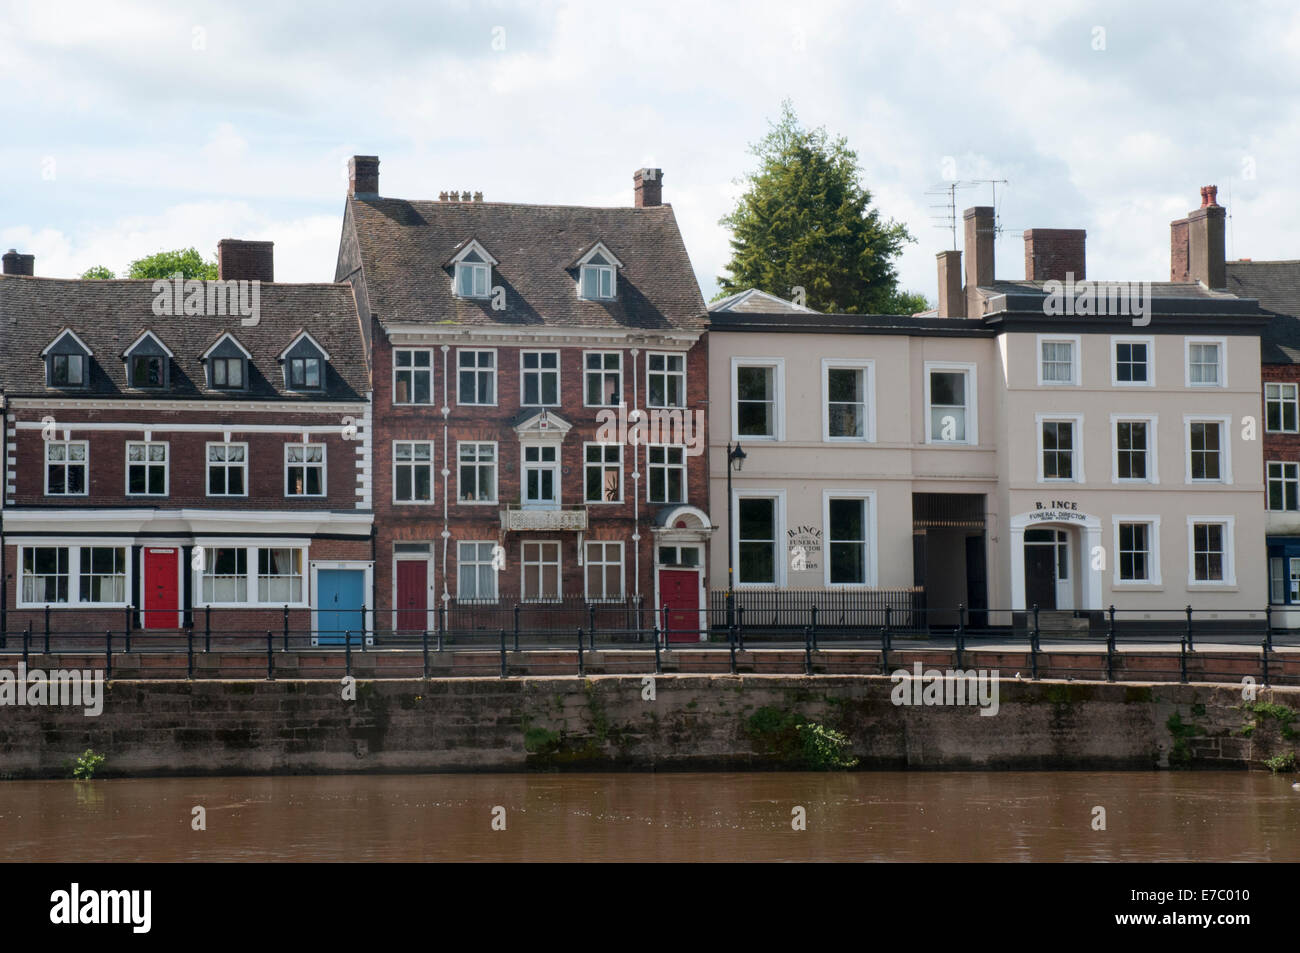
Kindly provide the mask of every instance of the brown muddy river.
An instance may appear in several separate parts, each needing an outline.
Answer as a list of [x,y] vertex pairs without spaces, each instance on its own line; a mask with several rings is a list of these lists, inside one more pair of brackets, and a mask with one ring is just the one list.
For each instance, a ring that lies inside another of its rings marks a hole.
[[[1300,792],[1291,788],[1292,778],[1258,773],[936,773],[866,772],[846,774],[747,773],[338,776],[0,782],[0,861],[969,861],[1298,861],[1300,853]],[[205,808],[206,830],[191,829],[196,807]],[[807,829],[794,830],[795,808],[803,808]],[[1094,830],[1096,807],[1105,808],[1105,830]]]

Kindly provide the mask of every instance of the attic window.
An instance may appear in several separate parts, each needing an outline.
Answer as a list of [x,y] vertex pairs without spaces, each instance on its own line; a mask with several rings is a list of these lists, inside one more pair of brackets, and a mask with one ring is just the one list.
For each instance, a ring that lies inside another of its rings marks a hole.
[[279,360],[283,363],[285,384],[286,389],[292,391],[319,391],[324,389],[325,373],[325,366],[330,357],[311,335],[303,330],[279,356]]
[[289,369],[288,386],[294,390],[316,390],[320,388],[321,374],[321,361],[319,357],[296,357],[288,359],[287,364]]
[[137,354],[129,357],[130,377],[130,385],[134,388],[160,388],[164,386],[164,376],[163,357],[158,355],[147,355]]
[[71,389],[87,387],[89,377],[91,351],[77,335],[69,329],[60,334],[41,354],[46,364],[46,386]]
[[230,333],[225,333],[200,357],[207,365],[208,387],[217,390],[245,390],[248,386],[248,373],[251,356]]
[[610,299],[614,297],[615,279],[615,268],[600,254],[595,254],[581,269],[582,297],[589,300]]
[[471,250],[456,265],[456,293],[458,297],[473,298],[484,298],[489,296],[490,276],[490,267],[477,252]]
[[137,389],[159,389],[166,388],[168,384],[169,363],[172,354],[160,340],[150,331],[145,331],[126,350],[123,355],[127,368],[127,380],[130,387]]

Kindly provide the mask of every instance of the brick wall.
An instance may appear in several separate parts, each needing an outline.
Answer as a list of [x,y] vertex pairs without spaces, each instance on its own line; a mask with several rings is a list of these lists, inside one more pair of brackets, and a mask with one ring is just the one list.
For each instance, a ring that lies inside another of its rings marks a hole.
[[[1263,437],[1263,451],[1265,461],[1300,462],[1300,434],[1270,433],[1265,430]],[[1264,364],[1260,366],[1262,382],[1300,383],[1300,366]],[[1266,403],[1261,405],[1261,421],[1267,421]]]

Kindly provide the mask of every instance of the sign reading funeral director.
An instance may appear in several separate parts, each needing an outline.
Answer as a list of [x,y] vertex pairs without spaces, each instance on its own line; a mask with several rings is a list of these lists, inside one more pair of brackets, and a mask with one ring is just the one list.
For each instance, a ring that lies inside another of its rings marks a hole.
[[1045,521],[1049,522],[1066,521],[1076,521],[1083,522],[1087,519],[1086,514],[1077,511],[1077,502],[1071,501],[1051,500],[1051,501],[1035,501],[1035,511],[1029,514],[1029,521]]

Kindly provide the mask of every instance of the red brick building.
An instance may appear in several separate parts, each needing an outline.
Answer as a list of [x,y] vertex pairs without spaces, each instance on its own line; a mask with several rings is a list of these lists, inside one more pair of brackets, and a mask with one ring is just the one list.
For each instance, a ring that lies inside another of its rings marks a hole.
[[[388,623],[401,631],[431,626],[438,605],[640,601],[648,607],[669,603],[683,627],[699,628],[706,583],[704,545],[713,527],[707,515],[705,307],[670,206],[661,203],[662,173],[649,168],[635,173],[633,207],[595,208],[488,202],[479,194],[443,192],[438,201],[408,201],[378,196],[378,158],[355,156],[335,279],[352,284],[369,329],[376,418],[374,449],[377,605],[393,606]],[[637,410],[664,427],[647,438],[635,427]]]
[[370,387],[362,334],[351,288],[344,284],[271,284],[271,243],[225,241],[220,248],[220,282],[58,280],[36,277],[30,256],[6,254],[0,285],[0,381],[4,388],[6,478],[3,495],[3,615],[10,634],[31,622],[39,632],[48,607],[56,631],[120,632],[127,623],[153,631],[203,625],[209,607],[220,630],[281,631],[287,606],[292,631],[330,639],[335,628],[360,629],[360,606],[370,604],[373,524],[369,473]]

